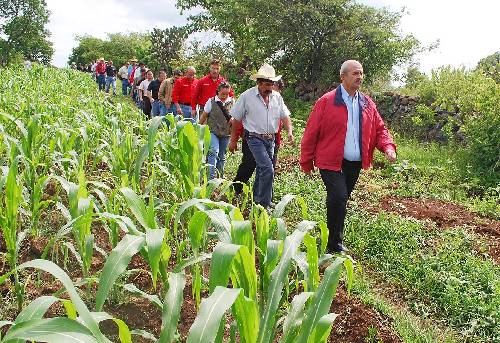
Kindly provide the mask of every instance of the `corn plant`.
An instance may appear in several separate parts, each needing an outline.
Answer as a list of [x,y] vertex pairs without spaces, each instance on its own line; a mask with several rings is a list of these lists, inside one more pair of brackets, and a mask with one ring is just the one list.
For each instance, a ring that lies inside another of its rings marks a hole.
[[18,167],[19,157],[14,157],[16,150],[14,146],[11,153],[12,161],[9,168],[5,184],[5,191],[0,208],[0,225],[6,245],[7,251],[7,260],[11,269],[15,271],[13,276],[18,308],[21,309],[23,303],[24,295],[23,289],[20,283],[16,267],[17,267],[20,247],[27,233],[26,231],[18,232],[18,221],[19,211],[22,200],[21,187],[17,179],[18,173]]

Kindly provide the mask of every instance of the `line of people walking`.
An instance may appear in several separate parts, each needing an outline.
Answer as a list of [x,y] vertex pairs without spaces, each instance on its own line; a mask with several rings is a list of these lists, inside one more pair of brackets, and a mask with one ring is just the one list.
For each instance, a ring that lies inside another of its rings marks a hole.
[[[122,91],[124,95],[130,94],[139,101],[145,114],[149,117],[171,113],[180,115],[185,119],[209,126],[211,139],[207,160],[210,178],[223,177],[227,149],[233,153],[238,147],[238,140],[242,139],[242,160],[237,171],[233,186],[236,194],[242,193],[242,184],[247,183],[254,172],[253,201],[268,210],[271,205],[274,178],[278,152],[281,142],[281,129],[285,132],[289,143],[294,145],[294,139],[290,113],[280,93],[283,86],[281,75],[276,75],[274,67],[266,63],[250,78],[257,84],[235,98],[231,85],[220,75],[221,63],[217,60],[210,61],[208,74],[197,80],[195,67],[187,67],[184,73],[177,70],[168,79],[165,70],[160,71],[155,80],[153,73],[142,64],[132,60],[134,66],[130,63],[125,64],[118,72],[122,80]],[[341,85],[321,97],[315,104],[309,117],[301,143],[300,166],[303,172],[309,175],[318,167],[327,192],[326,204],[329,233],[327,249],[331,253],[343,253],[348,250],[343,244],[343,232],[348,200],[361,171],[371,166],[375,147],[383,152],[391,163],[396,160],[396,147],[372,99],[359,91],[364,75],[361,63],[354,60],[346,60],[340,68]],[[109,92],[107,68],[113,65],[109,61],[102,77],[103,66],[95,69],[100,90],[104,81],[104,89]]]

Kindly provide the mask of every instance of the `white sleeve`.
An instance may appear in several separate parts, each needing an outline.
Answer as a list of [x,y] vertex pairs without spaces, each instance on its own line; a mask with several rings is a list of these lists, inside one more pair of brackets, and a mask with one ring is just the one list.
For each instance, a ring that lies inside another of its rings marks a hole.
[[242,94],[235,103],[231,110],[230,115],[235,119],[239,121],[241,121],[246,111],[245,110],[245,96],[246,95]]
[[284,102],[283,98],[280,95],[280,118],[290,117],[290,112],[288,108]]
[[212,98],[209,98],[206,103],[204,107],[204,112],[209,113],[211,112],[212,108]]

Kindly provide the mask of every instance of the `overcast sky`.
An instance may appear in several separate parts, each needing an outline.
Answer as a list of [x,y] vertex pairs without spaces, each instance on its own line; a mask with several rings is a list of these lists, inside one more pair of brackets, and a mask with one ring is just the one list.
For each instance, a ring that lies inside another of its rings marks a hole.
[[[439,39],[440,43],[439,47],[433,51],[417,56],[421,70],[426,72],[443,65],[464,66],[472,69],[481,58],[500,50],[500,35],[498,13],[500,13],[500,1],[496,0],[454,1],[450,0],[360,0],[360,2],[377,7],[385,6],[397,11],[401,10],[404,6],[407,13],[401,21],[402,33],[411,33],[425,45],[429,45]],[[186,23],[187,13],[181,15],[175,6],[175,0],[138,1],[126,0],[46,0],[51,15],[48,27],[51,33],[50,39],[54,43],[55,53],[52,62],[57,66],[65,66],[72,49],[76,45],[75,36],[87,34],[95,37],[106,38],[106,33],[123,32],[148,31],[155,27],[164,28]]]

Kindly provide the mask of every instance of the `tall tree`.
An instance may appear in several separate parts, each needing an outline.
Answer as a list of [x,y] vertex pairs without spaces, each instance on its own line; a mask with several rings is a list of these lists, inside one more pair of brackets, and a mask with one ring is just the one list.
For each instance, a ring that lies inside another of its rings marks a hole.
[[77,37],[78,45],[73,49],[69,59],[69,63],[75,62],[77,64],[85,64],[102,57],[113,60],[115,65],[120,65],[134,57],[147,63],[151,60],[149,53],[150,45],[149,34],[145,33],[130,33],[126,34],[118,33],[109,33],[107,39],[102,39],[89,36],[81,36]]
[[151,44],[150,49],[151,59],[154,64],[155,69],[165,68],[171,76],[172,68],[171,60],[178,60],[182,55],[183,45],[189,33],[187,27],[173,27],[162,30],[157,28],[154,28],[150,35]]
[[498,51],[480,60],[476,68],[477,70],[481,70],[484,74],[494,79],[498,83],[500,83],[500,51]]
[[34,61],[38,61],[46,64],[50,63],[53,53],[52,43],[48,41],[49,33],[45,26],[48,22],[50,13],[47,9],[45,0],[0,0],[0,35],[3,36],[0,40],[1,63],[6,64],[17,56]]
[[214,29],[223,33],[233,42],[236,59],[241,62],[249,58],[252,62],[246,64],[254,68],[264,60],[268,60],[285,73],[289,81],[322,84],[329,84],[339,79],[338,71],[342,62],[346,59],[353,58],[360,60],[369,76],[368,80],[388,74],[394,65],[407,61],[417,50],[420,43],[412,36],[400,36],[399,31],[400,14],[361,5],[353,0],[232,0],[177,0],[178,7],[183,10],[200,7],[205,11],[190,17],[191,24],[197,29]]

